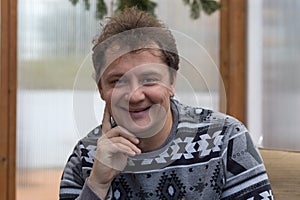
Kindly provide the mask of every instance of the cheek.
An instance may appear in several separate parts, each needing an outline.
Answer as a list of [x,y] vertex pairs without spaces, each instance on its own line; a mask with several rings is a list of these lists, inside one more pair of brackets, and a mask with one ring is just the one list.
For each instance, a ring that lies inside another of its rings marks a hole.
[[103,98],[107,103],[107,101],[111,101],[113,99],[119,98],[122,92],[122,90],[113,88],[106,90],[103,91],[103,97],[105,98]]
[[124,90],[120,89],[112,89],[114,90],[110,91],[109,95],[109,99],[108,97],[110,104],[111,102],[112,106],[119,103],[123,98],[124,100],[124,94],[125,96],[124,92],[125,94]]
[[101,93],[101,96],[102,98],[106,103],[109,102],[111,98],[112,90],[110,90],[102,89],[100,93]]
[[105,99],[104,99],[106,104],[109,108],[110,114],[112,114],[121,99],[121,96],[120,91],[113,89],[108,91],[105,94]]
[[155,103],[164,104],[164,102],[169,102],[169,100],[171,96],[169,91],[168,88],[162,87],[155,87],[147,91],[148,97],[150,97],[153,102]]

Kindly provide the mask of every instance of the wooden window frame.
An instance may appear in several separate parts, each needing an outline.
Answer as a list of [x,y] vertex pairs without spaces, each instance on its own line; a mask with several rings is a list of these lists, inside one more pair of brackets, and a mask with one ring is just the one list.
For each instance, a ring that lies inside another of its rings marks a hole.
[[[247,42],[246,38],[246,14],[247,0],[221,0],[222,7],[220,11],[220,71],[226,94],[226,98],[220,99],[220,110],[226,113],[235,117],[244,123],[246,123],[246,93],[247,95],[246,86],[246,46]],[[224,94],[221,95],[223,98]]]
[[1,45],[0,86],[0,187],[0,199],[7,200],[15,200],[16,182],[16,132],[16,103],[17,81],[17,0],[1,0]]

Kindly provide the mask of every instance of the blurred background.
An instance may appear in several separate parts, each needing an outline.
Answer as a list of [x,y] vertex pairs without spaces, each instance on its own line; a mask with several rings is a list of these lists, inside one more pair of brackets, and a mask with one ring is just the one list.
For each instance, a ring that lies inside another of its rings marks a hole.
[[[100,21],[95,18],[96,5],[92,3],[89,11],[85,10],[82,0],[75,7],[67,0],[27,0],[18,2],[18,55],[17,60],[18,70],[17,115],[17,200],[34,199],[51,199],[57,199],[60,174],[77,141],[101,122],[103,105],[92,77],[91,53],[92,41],[101,29]],[[261,148],[294,151],[300,151],[300,124],[298,115],[300,111],[300,60],[298,54],[300,50],[300,40],[298,36],[300,29],[299,17],[300,1],[296,0],[248,0],[247,49],[247,88],[248,94],[247,105],[247,125],[256,144]],[[210,15],[201,14],[200,18],[196,20],[190,19],[190,10],[179,0],[157,1],[156,16],[163,21],[174,31],[174,35],[179,39],[178,44],[182,61],[177,89],[176,97],[186,103],[218,110],[219,100],[219,36],[220,12],[218,11]],[[51,187],[52,195],[44,195]]]

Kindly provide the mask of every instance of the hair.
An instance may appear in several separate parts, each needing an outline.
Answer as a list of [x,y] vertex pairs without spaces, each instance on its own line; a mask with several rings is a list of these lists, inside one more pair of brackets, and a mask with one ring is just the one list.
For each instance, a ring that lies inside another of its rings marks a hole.
[[170,73],[175,73],[179,67],[179,58],[175,40],[170,30],[166,28],[166,26],[152,15],[140,10],[135,7],[130,8],[126,8],[121,12],[109,18],[106,24],[103,28],[100,36],[93,41],[94,45],[92,58],[96,76],[96,82],[99,83],[101,76],[101,69],[110,64],[107,58],[109,52],[109,56],[115,53],[114,59],[116,60],[126,53],[135,53],[146,50],[160,52],[158,55],[169,68]]

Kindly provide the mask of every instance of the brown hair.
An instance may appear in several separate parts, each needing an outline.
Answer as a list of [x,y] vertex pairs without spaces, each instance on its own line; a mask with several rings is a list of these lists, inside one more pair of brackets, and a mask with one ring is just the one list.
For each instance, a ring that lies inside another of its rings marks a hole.
[[151,49],[160,51],[160,57],[165,64],[170,67],[170,72],[173,73],[178,70],[179,58],[175,40],[170,30],[165,27],[165,25],[158,20],[152,15],[134,7],[132,8],[127,8],[123,11],[109,18],[100,35],[94,42],[93,53],[92,57],[95,70],[97,83],[99,83],[101,76],[101,69],[108,65],[107,57],[107,52],[115,51],[117,53],[115,59],[118,59],[123,53],[136,52],[143,50],[149,50]]

